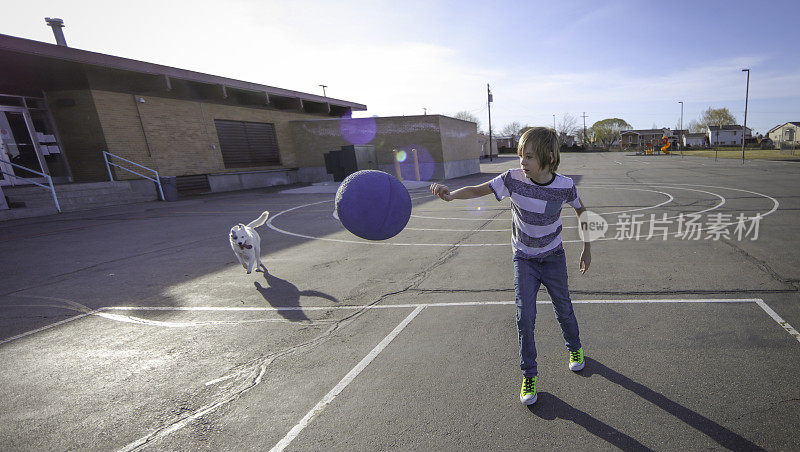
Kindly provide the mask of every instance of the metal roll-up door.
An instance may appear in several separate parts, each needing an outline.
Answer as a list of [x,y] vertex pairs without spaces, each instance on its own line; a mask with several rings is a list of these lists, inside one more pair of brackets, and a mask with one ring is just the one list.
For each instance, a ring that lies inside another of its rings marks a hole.
[[224,163],[226,168],[280,165],[280,158],[274,125],[267,123],[221,120],[215,120],[219,140]]

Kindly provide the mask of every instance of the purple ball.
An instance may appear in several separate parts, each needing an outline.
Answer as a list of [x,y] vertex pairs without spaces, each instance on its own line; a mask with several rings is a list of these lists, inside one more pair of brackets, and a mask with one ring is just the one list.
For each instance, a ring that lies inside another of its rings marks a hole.
[[412,207],[411,198],[405,186],[393,176],[385,172],[372,170],[362,170],[349,175],[340,185],[335,196],[335,210],[343,226],[356,236],[369,240],[386,240],[396,235],[404,229],[410,218]]

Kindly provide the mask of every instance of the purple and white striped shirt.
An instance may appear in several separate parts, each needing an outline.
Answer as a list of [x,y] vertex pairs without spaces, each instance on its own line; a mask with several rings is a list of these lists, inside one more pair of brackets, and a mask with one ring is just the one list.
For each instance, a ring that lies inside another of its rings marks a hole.
[[562,240],[561,236],[562,224],[560,214],[563,203],[568,203],[576,209],[582,207],[573,179],[554,172],[554,178],[547,184],[539,184],[526,177],[522,168],[509,170],[491,180],[490,185],[498,201],[511,197],[513,227],[512,232],[512,245],[515,255],[530,258],[544,257],[561,248]]

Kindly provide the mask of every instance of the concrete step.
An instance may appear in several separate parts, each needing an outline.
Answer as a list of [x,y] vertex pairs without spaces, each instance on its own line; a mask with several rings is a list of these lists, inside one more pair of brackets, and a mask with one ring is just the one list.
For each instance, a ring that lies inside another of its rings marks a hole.
[[21,208],[17,208],[4,210],[0,210],[0,221],[4,221],[16,219],[25,218],[44,216],[58,213],[54,205],[48,207]]
[[[141,185],[138,186],[139,191],[135,191],[128,182],[99,182],[95,183],[67,184],[57,185],[55,189],[62,212],[85,210],[135,203],[153,201],[157,199],[154,191],[149,194],[141,192]],[[37,186],[19,186],[17,187],[3,187],[3,193],[11,204],[24,205],[24,207],[16,207],[6,210],[0,211],[0,221],[17,218],[22,218],[45,215],[56,213],[55,205],[50,191]]]
[[[114,182],[100,182],[84,183],[56,184],[54,187],[57,193],[64,193],[86,190],[108,189],[106,188],[130,189],[128,183],[123,181],[118,181]],[[4,192],[10,192],[22,194],[27,193],[34,193],[47,190],[43,188],[35,185],[26,185],[22,186],[4,187]]]

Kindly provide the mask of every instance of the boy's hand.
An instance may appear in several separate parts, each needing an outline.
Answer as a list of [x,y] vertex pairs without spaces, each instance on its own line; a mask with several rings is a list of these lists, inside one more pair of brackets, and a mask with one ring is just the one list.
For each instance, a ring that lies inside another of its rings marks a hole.
[[449,188],[444,185],[436,183],[432,183],[430,187],[431,192],[439,197],[443,200],[448,202],[454,199],[450,192]]
[[589,268],[591,261],[591,253],[589,247],[584,247],[580,257],[579,268],[581,273],[584,274]]

